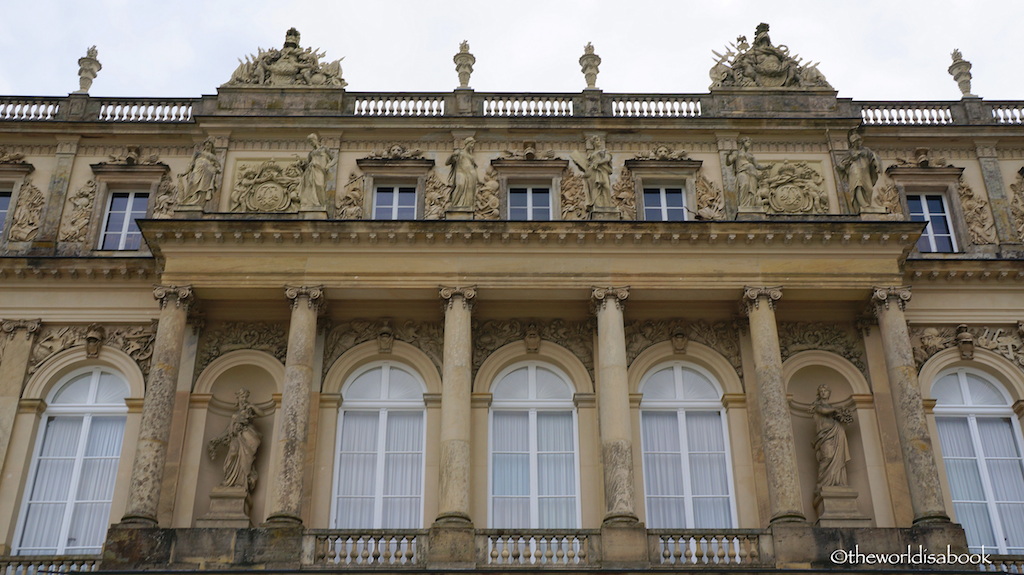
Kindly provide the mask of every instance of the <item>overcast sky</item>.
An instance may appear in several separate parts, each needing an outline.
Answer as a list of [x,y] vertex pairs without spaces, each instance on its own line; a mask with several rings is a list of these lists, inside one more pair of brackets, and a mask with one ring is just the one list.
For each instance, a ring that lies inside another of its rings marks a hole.
[[458,83],[452,58],[462,40],[468,40],[477,61],[470,85],[478,91],[577,92],[585,86],[578,62],[585,43],[592,42],[602,60],[597,85],[608,92],[705,93],[713,54],[743,34],[752,41],[758,22],[770,23],[772,41],[815,63],[841,96],[862,100],[959,100],[960,92],[947,70],[954,47],[973,63],[973,92],[989,100],[1024,99],[1024,66],[1020,61],[1024,0],[806,0],[802,1],[732,0],[507,0],[503,1],[389,0],[173,0],[7,0],[3,9],[4,30],[0,37],[0,95],[62,96],[78,88],[77,61],[95,43],[103,68],[89,93],[94,96],[194,97],[212,93],[230,77],[240,58],[261,48],[281,48],[287,28],[296,27],[302,33],[302,45],[322,48],[330,61],[341,57],[349,91],[451,91]]

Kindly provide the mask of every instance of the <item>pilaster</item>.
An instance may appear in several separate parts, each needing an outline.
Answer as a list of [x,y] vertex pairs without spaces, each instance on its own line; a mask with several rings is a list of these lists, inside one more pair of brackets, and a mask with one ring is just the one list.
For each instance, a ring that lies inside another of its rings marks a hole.
[[5,319],[0,321],[0,335],[4,340],[1,345],[0,370],[0,468],[3,468],[26,375],[28,368],[32,344],[41,325],[41,320],[15,320]]

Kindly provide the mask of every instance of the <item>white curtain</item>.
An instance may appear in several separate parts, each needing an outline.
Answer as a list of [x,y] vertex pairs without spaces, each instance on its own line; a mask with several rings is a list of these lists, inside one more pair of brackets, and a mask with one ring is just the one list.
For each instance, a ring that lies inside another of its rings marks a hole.
[[975,451],[971,429],[967,418],[940,417],[936,419],[941,444],[956,517],[965,530],[969,544],[973,549],[983,545],[990,547],[996,547],[996,538],[988,508],[987,499],[981,477],[977,455]]
[[27,509],[18,548],[19,554],[80,554],[99,553],[105,538],[124,429],[125,416],[54,416],[47,419],[41,448],[36,460]]
[[492,500],[493,515],[491,522],[493,528],[521,528],[530,526],[530,465],[529,412],[505,412],[495,411],[492,417]]
[[340,443],[335,515],[335,527],[345,529],[405,529],[422,527],[423,411],[395,411],[381,410],[377,411],[347,411],[343,413]]
[[576,497],[575,456],[572,412],[542,412],[536,412],[537,428],[537,440],[538,528],[547,529],[576,527]]

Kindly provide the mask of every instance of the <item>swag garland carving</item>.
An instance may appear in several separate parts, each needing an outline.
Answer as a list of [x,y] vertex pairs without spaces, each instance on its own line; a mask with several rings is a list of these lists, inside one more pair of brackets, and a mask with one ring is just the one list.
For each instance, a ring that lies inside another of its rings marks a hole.
[[582,362],[590,375],[594,376],[593,343],[596,320],[568,321],[560,319],[548,320],[489,320],[481,322],[474,322],[472,329],[474,334],[473,371],[476,372],[491,353],[503,346],[515,341],[525,340],[529,350],[535,351],[540,340],[550,341],[568,349]]
[[625,324],[627,363],[631,364],[639,354],[652,345],[665,341],[673,340],[673,347],[681,352],[679,343],[681,336],[687,341],[692,341],[706,345],[720,354],[729,361],[738,375],[742,377],[742,368],[739,341],[739,332],[732,321],[718,321],[710,322],[702,320],[689,322],[678,319],[672,320],[654,320],[630,321]]
[[390,319],[355,319],[338,324],[327,333],[325,349],[324,375],[341,355],[356,345],[369,341],[376,340],[380,343],[382,353],[390,353],[390,342],[396,340],[411,344],[425,353],[435,365],[440,373],[443,359],[443,325],[438,322],[422,322],[411,320],[396,324]]
[[942,350],[956,346],[960,346],[962,356],[966,359],[973,357],[974,347],[990,350],[1006,358],[1024,372],[1024,321],[1018,321],[1015,327],[1011,326],[1000,327],[982,326],[977,327],[964,325],[955,327],[947,326],[911,327],[910,332],[915,362],[919,368],[931,357]]
[[244,349],[249,349],[267,352],[284,364],[287,351],[287,331],[284,325],[265,322],[223,322],[205,329],[200,341],[197,365],[195,372],[197,376],[214,360],[229,352]]
[[797,353],[808,350],[819,350],[831,352],[841,356],[848,360],[859,369],[862,373],[867,374],[862,340],[858,338],[852,326],[842,325],[820,322],[779,322],[779,340],[782,360],[785,361]]
[[109,325],[105,326],[67,325],[46,325],[41,328],[31,351],[29,373],[34,373],[53,357],[64,350],[79,346],[88,346],[92,350],[104,345],[122,350],[138,364],[143,374],[149,373],[156,330],[154,323],[146,325]]

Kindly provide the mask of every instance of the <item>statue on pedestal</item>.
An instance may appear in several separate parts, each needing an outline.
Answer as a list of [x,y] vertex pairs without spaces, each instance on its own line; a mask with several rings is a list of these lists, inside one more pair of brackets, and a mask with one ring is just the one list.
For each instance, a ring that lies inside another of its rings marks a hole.
[[86,56],[78,60],[79,68],[78,74],[79,74],[80,89],[74,93],[87,94],[92,84],[98,73],[103,67],[97,58],[98,53],[96,46],[92,46],[87,49]]
[[585,198],[584,204],[588,214],[593,218],[594,212],[616,211],[616,207],[612,197],[612,190],[610,177],[613,171],[611,154],[607,150],[603,141],[599,136],[591,136],[586,139],[584,153],[574,152],[571,155],[572,160],[583,173]]
[[181,195],[179,206],[196,206],[212,199],[215,188],[216,177],[221,172],[221,165],[216,155],[213,140],[208,138],[194,154],[191,162],[186,172],[179,174]]
[[477,165],[473,156],[475,145],[475,138],[467,137],[461,147],[456,147],[446,163],[451,167],[449,182],[452,189],[450,199],[450,209],[475,211],[475,196],[478,185]]
[[759,164],[750,150],[752,143],[750,138],[745,137],[739,140],[739,149],[728,153],[726,157],[726,164],[733,167],[739,202],[740,207],[763,208],[766,201],[760,197],[758,190],[760,186],[761,171],[768,168]]
[[845,177],[848,189],[851,195],[853,212],[859,213],[872,205],[874,187],[879,177],[880,167],[879,160],[872,150],[862,146],[862,136],[855,131],[849,134],[850,149],[848,155],[842,159],[837,168],[840,174]]
[[254,419],[266,415],[261,409],[249,401],[250,393],[248,389],[242,388],[236,392],[236,407],[229,424],[225,432],[208,443],[208,453],[212,461],[221,447],[227,446],[228,450],[223,467],[224,474],[220,485],[224,487],[244,487],[247,494],[251,494],[257,480],[258,474],[254,466],[256,453],[262,440],[262,435],[254,426]]
[[827,487],[848,487],[846,465],[850,457],[846,433],[844,426],[853,422],[851,408],[838,406],[830,403],[831,390],[825,385],[819,385],[817,392],[817,398],[810,408],[815,422],[816,434],[813,443],[818,464],[817,484],[818,490]]
[[299,198],[300,206],[305,209],[323,208],[328,173],[335,160],[331,150],[321,143],[319,137],[316,133],[311,133],[307,138],[313,149],[309,153],[306,159],[299,161],[299,167],[302,171],[302,177],[299,186]]

